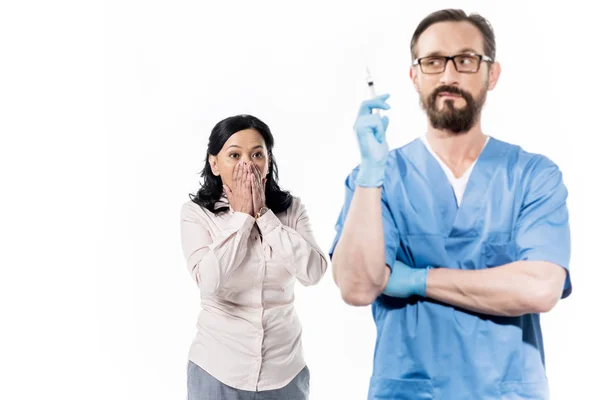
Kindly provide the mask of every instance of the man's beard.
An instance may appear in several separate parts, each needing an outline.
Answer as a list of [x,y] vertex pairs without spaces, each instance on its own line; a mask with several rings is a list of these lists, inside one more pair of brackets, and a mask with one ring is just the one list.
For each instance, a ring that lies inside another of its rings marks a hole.
[[[468,132],[476,122],[480,114],[486,99],[487,87],[487,83],[476,99],[469,93],[454,86],[441,86],[437,88],[425,99],[421,95],[421,105],[426,112],[430,122],[433,128],[451,132],[455,134],[462,134]],[[437,101],[438,95],[443,92],[459,95],[465,100],[466,104],[463,108],[455,108],[454,103],[455,100],[448,99],[444,100],[444,104],[441,105],[441,109],[437,109]]]

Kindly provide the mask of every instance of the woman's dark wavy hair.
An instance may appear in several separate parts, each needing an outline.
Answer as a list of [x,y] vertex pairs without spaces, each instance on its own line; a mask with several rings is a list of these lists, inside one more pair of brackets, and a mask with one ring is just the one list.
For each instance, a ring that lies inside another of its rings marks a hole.
[[209,155],[216,156],[221,150],[228,139],[237,132],[247,129],[253,129],[260,133],[265,142],[270,162],[267,180],[265,184],[266,206],[275,213],[286,211],[292,203],[292,195],[287,191],[281,190],[278,183],[278,168],[272,150],[274,143],[274,138],[268,126],[257,118],[251,115],[243,114],[227,118],[217,123],[210,134],[204,168],[200,175],[204,181],[196,194],[189,195],[192,201],[216,214],[227,211],[230,207],[222,207],[215,209],[215,205],[223,195],[223,184],[221,178],[213,174],[209,163]]

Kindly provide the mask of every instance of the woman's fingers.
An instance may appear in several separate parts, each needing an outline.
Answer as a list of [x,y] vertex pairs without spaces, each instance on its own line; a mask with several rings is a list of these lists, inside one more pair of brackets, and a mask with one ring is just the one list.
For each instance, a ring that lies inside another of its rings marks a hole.
[[249,214],[252,214],[254,206],[253,199],[253,192],[254,194],[253,185],[253,174],[251,170],[251,166],[248,164],[246,164],[245,184],[247,188],[245,195],[245,201],[247,209]]
[[248,195],[252,193],[250,191],[251,189],[251,185],[252,175],[250,169],[250,167],[247,163],[244,168],[245,169],[244,176],[244,182],[245,188],[248,192]]
[[258,167],[256,167],[257,175],[257,185],[261,190],[262,193],[266,192],[265,191],[265,186],[267,179],[262,177],[262,174]]
[[252,179],[251,182],[251,195],[253,203],[253,205],[256,205],[256,201],[257,197],[256,195],[258,192],[258,188],[256,187],[256,183],[255,179]]
[[253,208],[255,215],[264,205],[264,200],[263,195],[264,191],[260,185],[260,182],[255,175],[252,180],[252,198]]
[[264,198],[265,191],[264,187],[266,180],[262,175],[260,169],[255,163],[240,161],[234,166],[233,177],[233,181],[231,187],[223,184],[225,194],[230,200],[230,204],[235,204],[237,208],[251,214],[256,207],[260,208],[265,201]]
[[262,178],[262,174],[259,168],[259,167],[254,164],[252,164],[256,182],[256,185],[257,189],[262,189],[266,180],[267,179]]
[[252,163],[251,165],[253,174],[255,177],[256,178],[257,178],[261,175],[260,174],[258,167],[257,168],[256,164]]
[[239,188],[241,173],[241,161],[235,165],[233,175],[233,189],[236,190]]

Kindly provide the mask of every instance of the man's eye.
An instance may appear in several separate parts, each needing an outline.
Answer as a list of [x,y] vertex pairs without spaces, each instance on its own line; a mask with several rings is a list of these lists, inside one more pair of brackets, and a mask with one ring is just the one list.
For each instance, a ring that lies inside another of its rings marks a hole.
[[429,66],[438,66],[442,64],[442,59],[440,58],[430,58],[426,60],[426,64]]
[[467,56],[462,57],[458,58],[459,63],[463,65],[471,65],[476,63],[477,61],[477,59],[473,57]]

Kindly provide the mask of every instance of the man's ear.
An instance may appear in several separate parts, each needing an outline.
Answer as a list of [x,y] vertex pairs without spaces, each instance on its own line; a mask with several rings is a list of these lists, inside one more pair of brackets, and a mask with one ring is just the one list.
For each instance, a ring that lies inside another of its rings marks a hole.
[[493,90],[495,87],[499,79],[501,72],[501,67],[500,65],[497,61],[490,65],[490,66],[488,78],[489,78],[488,83],[488,90]]
[[416,68],[411,67],[409,72],[409,76],[411,80],[416,91],[419,92],[420,90],[420,88],[417,75],[415,69]]

